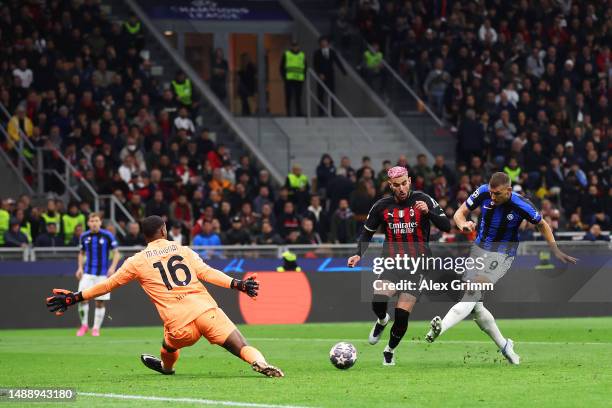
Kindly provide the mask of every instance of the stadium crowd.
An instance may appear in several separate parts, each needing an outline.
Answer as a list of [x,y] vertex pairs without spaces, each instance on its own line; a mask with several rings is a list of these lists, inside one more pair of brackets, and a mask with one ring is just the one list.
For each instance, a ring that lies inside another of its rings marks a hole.
[[[294,165],[284,186],[275,186],[267,170],[257,169],[246,154],[238,158],[222,143],[223,137],[195,124],[198,104],[186,75],[179,73],[171,84],[160,84],[151,72],[152,62],[146,58],[143,30],[135,16],[123,23],[108,20],[95,0],[85,0],[81,3],[52,0],[44,2],[11,2],[0,7],[0,101],[14,115],[7,124],[8,136],[1,144],[11,155],[23,134],[35,145],[59,150],[99,193],[117,196],[135,220],[154,214],[167,219],[171,238],[195,245],[354,242],[372,204],[386,192],[386,168],[396,164],[408,167],[415,188],[433,196],[449,215],[497,168],[505,170],[516,184],[514,189],[535,199],[554,229],[585,232],[588,239],[606,239],[600,230],[610,230],[612,159],[609,154],[610,124],[610,53],[611,9],[588,3],[573,4],[565,10],[555,6],[535,8],[527,2],[487,2],[484,10],[474,2],[448,2],[444,13],[419,2],[360,2],[356,20],[365,37],[379,42],[403,75],[411,78],[458,129],[458,167],[450,168],[441,155],[431,164],[424,155],[412,162],[404,155],[386,161],[376,170],[367,156],[356,170],[347,157],[341,157],[337,167],[331,155],[324,154],[315,175],[303,175],[299,165]],[[49,246],[76,245],[93,205],[91,194],[80,188],[81,202],[65,202],[57,198],[64,194],[64,186],[49,179],[51,197],[41,209],[27,195],[3,199],[0,210],[0,244],[7,246]],[[118,220],[127,232],[118,239],[123,246],[144,244],[138,225],[119,213]],[[458,231],[447,235],[434,231],[433,240],[466,239]],[[58,164],[51,152],[44,157],[46,169]]]
[[[605,229],[610,229],[610,143],[612,135],[610,98],[612,94],[612,9],[610,2],[545,0],[533,2],[525,0],[513,2],[500,0],[427,2],[423,1],[362,0],[342,1],[332,20],[332,36],[341,47],[353,42],[356,34],[373,49],[363,48],[363,67],[367,76],[384,81],[385,73],[380,64],[385,57],[398,72],[457,133],[457,175],[489,172],[493,169],[503,170],[537,201],[546,200],[545,206],[551,205],[553,221],[562,216],[569,222],[568,229],[580,230],[596,223]],[[464,183],[445,180],[455,190]]]

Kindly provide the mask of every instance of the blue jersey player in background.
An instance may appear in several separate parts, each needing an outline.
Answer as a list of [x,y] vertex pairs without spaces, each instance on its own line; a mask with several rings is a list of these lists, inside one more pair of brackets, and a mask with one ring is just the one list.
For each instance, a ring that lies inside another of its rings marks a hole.
[[[463,277],[465,281],[494,284],[503,277],[512,265],[518,245],[518,231],[523,220],[535,225],[547,242],[553,254],[564,263],[576,263],[576,259],[562,252],[557,245],[550,227],[530,201],[512,191],[511,182],[506,172],[493,173],[488,184],[480,186],[455,213],[454,218],[457,228],[465,232],[470,232],[477,228],[478,235],[470,252],[471,259],[482,258],[484,268],[467,270]],[[432,342],[440,335],[467,317],[470,313],[474,313],[474,320],[483,331],[488,334],[511,364],[519,364],[521,358],[514,352],[512,340],[502,335],[491,312],[483,306],[482,293],[475,291],[466,291],[461,301],[453,306],[442,320],[438,315],[432,319],[430,331],[426,334],[426,340]],[[478,225],[467,219],[468,213],[481,207],[481,217]]]
[[[120,259],[117,242],[113,234],[109,231],[101,228],[102,223],[101,216],[97,213],[91,213],[88,218],[88,223],[89,230],[81,235],[80,242],[80,251],[78,257],[78,268],[75,275],[79,281],[78,292],[90,288],[115,273],[117,265]],[[111,300],[109,293],[95,299],[96,303],[92,336],[99,336],[101,327],[105,314],[105,301]],[[84,336],[89,330],[88,320],[89,308],[89,302],[81,302],[78,306],[79,315],[81,320],[81,325],[76,336]]]

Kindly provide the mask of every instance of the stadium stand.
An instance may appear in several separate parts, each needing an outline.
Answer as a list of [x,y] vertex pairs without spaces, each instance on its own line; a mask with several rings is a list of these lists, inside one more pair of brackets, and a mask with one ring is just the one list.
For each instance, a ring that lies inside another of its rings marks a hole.
[[[503,170],[515,181],[515,190],[537,202],[555,231],[594,240],[610,229],[612,212],[612,158],[610,154],[612,77],[612,9],[605,3],[543,1],[544,7],[525,1],[449,1],[432,4],[422,1],[343,1],[333,13],[331,35],[341,50],[358,34],[364,43],[378,43],[385,58],[442,116],[457,138],[456,166],[449,167],[441,154],[431,164],[423,154],[417,158],[389,157],[387,163],[352,163],[337,152],[324,153],[315,174],[303,174],[297,166],[288,174],[285,187],[273,184],[267,171],[254,166],[249,156],[225,146],[223,133],[212,138],[205,118],[186,97],[181,77],[171,84],[160,83],[151,72],[152,62],[143,56],[147,41],[134,17],[122,24],[107,18],[96,1],[86,0],[81,4],[55,1],[4,4],[0,9],[0,101],[13,116],[4,123],[2,150],[14,160],[19,139],[25,136],[35,147],[50,146],[57,148],[98,192],[116,196],[135,220],[154,213],[166,217],[176,239],[227,244],[353,242],[373,202],[385,193],[385,168],[394,163],[408,167],[415,188],[430,193],[450,215],[493,171]],[[27,195],[3,198],[0,213],[0,243],[5,246],[38,245],[74,245],[86,226],[82,221],[94,204],[85,197],[84,203],[66,203],[63,184],[48,182],[50,200],[40,207]],[[119,241],[127,246],[142,243],[138,224],[117,216],[126,233]],[[459,240],[459,234],[434,233],[435,240]],[[54,166],[53,157],[47,157],[45,165]]]

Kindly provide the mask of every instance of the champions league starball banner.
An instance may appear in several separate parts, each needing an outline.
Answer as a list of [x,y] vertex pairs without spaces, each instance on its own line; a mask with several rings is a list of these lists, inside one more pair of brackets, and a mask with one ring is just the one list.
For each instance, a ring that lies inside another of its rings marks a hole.
[[277,1],[263,0],[253,0],[248,2],[228,0],[219,1],[201,0],[177,0],[170,2],[162,0],[151,0],[141,1],[141,5],[146,11],[149,16],[154,19],[163,19],[213,21],[289,21],[290,17],[279,4]]

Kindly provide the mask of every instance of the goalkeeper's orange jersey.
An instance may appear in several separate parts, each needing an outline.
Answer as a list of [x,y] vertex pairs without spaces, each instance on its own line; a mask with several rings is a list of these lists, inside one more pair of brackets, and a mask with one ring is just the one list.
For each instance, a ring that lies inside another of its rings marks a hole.
[[159,239],[148,244],[146,248],[126,260],[117,272],[104,281],[82,292],[84,299],[92,299],[110,291],[135,279],[138,281],[156,307],[166,329],[172,331],[183,327],[191,322],[204,312],[218,306],[215,301],[199,280],[209,282],[229,289],[232,278],[204,263],[200,256],[191,249],[174,242],[163,239]]

